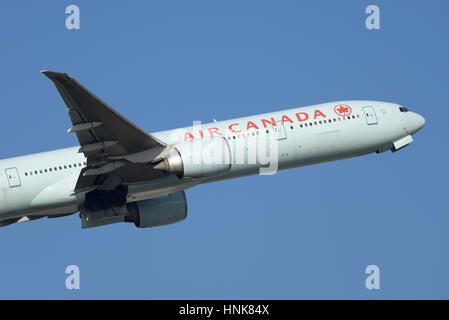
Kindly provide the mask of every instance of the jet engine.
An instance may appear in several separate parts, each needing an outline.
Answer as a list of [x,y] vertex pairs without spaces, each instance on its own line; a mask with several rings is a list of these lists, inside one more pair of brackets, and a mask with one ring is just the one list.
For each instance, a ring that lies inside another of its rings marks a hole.
[[98,206],[94,208],[91,206],[84,206],[80,208],[80,215],[82,222],[82,228],[88,228],[121,222],[133,222],[137,227],[142,228],[160,226],[171,224],[184,220],[187,216],[187,203],[184,191],[169,195],[130,203],[118,204],[111,203],[107,206]]
[[175,174],[180,178],[186,177],[189,178],[198,178],[218,176],[229,171],[231,167],[231,159],[232,161],[231,150],[228,141],[223,137],[212,137],[202,139],[190,140],[180,143],[174,146],[167,157],[166,157],[153,168],[157,170],[163,170],[171,174]]
[[160,226],[177,223],[183,220],[187,217],[187,203],[184,191],[170,195],[127,204],[128,210],[131,213],[125,219],[126,222],[133,222],[137,227],[142,228]]

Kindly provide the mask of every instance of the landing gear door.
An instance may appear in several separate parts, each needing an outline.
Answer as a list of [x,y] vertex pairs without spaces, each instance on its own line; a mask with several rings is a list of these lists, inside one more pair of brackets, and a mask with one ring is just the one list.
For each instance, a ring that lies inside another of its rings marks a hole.
[[366,120],[368,125],[374,125],[378,124],[377,116],[373,107],[369,106],[370,107],[363,107],[364,112]]
[[17,168],[7,168],[6,170],[5,168],[6,175],[10,188],[17,187],[21,186],[21,183],[20,178],[18,173]]

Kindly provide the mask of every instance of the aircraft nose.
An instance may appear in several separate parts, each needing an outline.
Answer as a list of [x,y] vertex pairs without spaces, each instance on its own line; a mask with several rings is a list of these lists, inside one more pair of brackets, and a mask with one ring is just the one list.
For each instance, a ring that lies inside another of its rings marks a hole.
[[414,134],[424,127],[426,121],[424,117],[416,113],[412,112],[410,112],[409,119],[409,125],[411,133],[412,134]]

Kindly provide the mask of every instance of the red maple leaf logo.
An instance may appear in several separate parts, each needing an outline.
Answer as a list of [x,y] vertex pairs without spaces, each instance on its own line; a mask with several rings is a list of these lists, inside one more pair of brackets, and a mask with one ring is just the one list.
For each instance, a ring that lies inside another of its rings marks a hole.
[[349,108],[341,106],[336,110],[340,113],[343,114],[345,114],[349,112]]
[[334,110],[338,115],[343,116],[347,116],[351,114],[352,110],[350,106],[346,105],[336,105],[334,108]]

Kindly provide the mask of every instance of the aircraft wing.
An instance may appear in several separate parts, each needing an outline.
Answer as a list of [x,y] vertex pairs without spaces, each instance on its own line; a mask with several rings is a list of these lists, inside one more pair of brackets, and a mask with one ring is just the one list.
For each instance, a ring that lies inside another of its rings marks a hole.
[[87,159],[87,167],[82,169],[74,192],[79,192],[96,189],[112,190],[123,182],[130,183],[153,179],[167,175],[159,170],[153,170],[154,165],[167,150],[166,144],[155,137],[147,133],[125,118],[85,88],[68,74],[48,71],[41,72],[53,81],[67,107],[70,118],[73,125],[68,131],[75,132],[80,143],[79,152],[83,152]]

